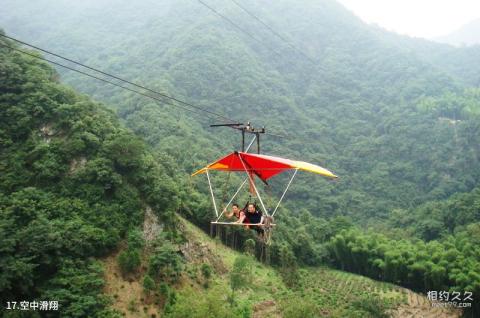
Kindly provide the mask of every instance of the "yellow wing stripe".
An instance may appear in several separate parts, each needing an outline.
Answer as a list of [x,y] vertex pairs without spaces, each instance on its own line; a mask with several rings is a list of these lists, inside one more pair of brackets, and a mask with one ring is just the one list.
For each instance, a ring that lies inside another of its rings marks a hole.
[[306,162],[298,161],[293,161],[294,165],[294,167],[300,170],[301,170],[318,174],[328,177],[333,178],[338,178],[338,176],[337,176],[330,171],[324,168],[317,165],[311,164]]

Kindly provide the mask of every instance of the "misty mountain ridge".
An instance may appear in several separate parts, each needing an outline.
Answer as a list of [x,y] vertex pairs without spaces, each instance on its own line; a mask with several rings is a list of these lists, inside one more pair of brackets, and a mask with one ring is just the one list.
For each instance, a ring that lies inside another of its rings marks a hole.
[[456,46],[471,46],[480,44],[480,17],[466,24],[460,28],[447,35],[434,38],[433,40],[441,43],[445,43],[450,44]]

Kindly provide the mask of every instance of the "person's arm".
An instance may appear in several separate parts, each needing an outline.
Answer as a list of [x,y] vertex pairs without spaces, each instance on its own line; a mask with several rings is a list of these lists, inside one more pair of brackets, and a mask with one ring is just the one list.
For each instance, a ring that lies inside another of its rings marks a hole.
[[236,223],[243,223],[244,219],[245,221],[245,217],[246,217],[244,212],[242,211],[240,211],[240,216],[238,220],[237,219]]
[[224,214],[226,218],[230,219],[233,215],[233,211],[229,212],[225,209],[224,210]]

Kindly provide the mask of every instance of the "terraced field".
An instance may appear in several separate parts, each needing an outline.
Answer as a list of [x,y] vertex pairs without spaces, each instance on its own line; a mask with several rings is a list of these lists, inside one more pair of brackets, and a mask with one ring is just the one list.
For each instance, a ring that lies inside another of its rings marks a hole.
[[345,272],[334,270],[327,268],[314,269],[304,270],[302,274],[302,283],[304,287],[303,293],[306,295],[310,294],[316,295],[318,302],[324,309],[326,316],[340,316],[347,313],[349,317],[361,317],[368,312],[368,308],[367,304],[362,305],[361,302],[378,301],[379,308],[384,308],[389,316],[396,318],[457,318],[461,316],[461,311],[457,309],[432,307],[431,302],[423,295],[404,288],[389,283],[376,281],[365,277]]
[[[393,284],[374,280],[366,277],[325,267],[299,269],[301,279],[298,289],[288,290],[283,284],[276,271],[268,266],[258,263],[254,270],[256,279],[255,288],[243,291],[244,296],[259,300],[253,307],[253,316],[265,318],[274,317],[291,317],[281,311],[283,297],[292,297],[296,299],[305,299],[316,306],[319,312],[319,317],[379,317],[370,311],[373,302],[374,307],[385,311],[386,315],[395,318],[457,318],[461,316],[461,311],[448,308],[438,308],[432,307],[430,301],[423,295]],[[217,283],[224,284],[237,253],[216,242],[188,222],[183,220],[185,228],[193,242],[205,244],[212,255],[223,264],[224,271],[217,277]]]
[[403,293],[407,296],[407,303],[401,305],[391,312],[392,317],[397,318],[414,318],[418,317],[425,318],[456,318],[461,317],[462,313],[460,309],[446,308],[432,307],[432,303],[424,296],[407,289],[397,288]]

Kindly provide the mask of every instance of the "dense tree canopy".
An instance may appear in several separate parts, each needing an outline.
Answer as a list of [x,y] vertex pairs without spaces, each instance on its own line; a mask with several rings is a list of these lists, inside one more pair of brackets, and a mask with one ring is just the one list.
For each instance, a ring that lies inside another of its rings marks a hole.
[[[146,203],[169,224],[168,220],[178,207],[175,184],[164,168],[145,148],[144,143],[120,125],[111,111],[59,83],[57,74],[50,66],[33,58],[27,57],[0,46],[0,294],[1,303],[18,299],[61,299],[62,312],[69,317],[95,316],[109,302],[100,296],[103,284],[102,269],[91,257],[100,257],[112,251],[129,230],[141,224]],[[134,238],[130,239],[133,251],[138,250]]]

